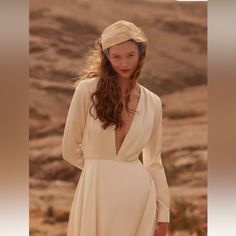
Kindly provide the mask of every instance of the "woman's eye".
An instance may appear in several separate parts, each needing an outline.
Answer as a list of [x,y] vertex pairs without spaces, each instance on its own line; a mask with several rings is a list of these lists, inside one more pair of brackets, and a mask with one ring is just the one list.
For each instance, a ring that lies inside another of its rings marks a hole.
[[130,54],[129,57],[135,56],[134,55],[134,54]]

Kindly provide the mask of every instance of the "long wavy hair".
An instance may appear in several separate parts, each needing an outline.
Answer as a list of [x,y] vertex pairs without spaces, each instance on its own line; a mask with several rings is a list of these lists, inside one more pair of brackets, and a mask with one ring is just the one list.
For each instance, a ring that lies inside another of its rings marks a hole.
[[[107,53],[103,51],[101,44],[101,38],[95,41],[95,47],[91,49],[88,55],[86,65],[84,70],[82,74],[79,78],[75,83],[75,87],[82,80],[91,78],[98,77],[99,79],[95,92],[91,94],[92,105],[89,110],[90,115],[95,119],[99,118],[102,123],[103,130],[110,126],[115,125],[115,129],[119,128],[123,125],[124,121],[121,115],[123,108],[123,104],[121,100],[122,92],[120,87],[118,84],[118,76],[111,64],[108,58]],[[127,108],[130,101],[130,93],[138,80],[140,74],[144,64],[144,60],[146,56],[147,43],[138,43],[133,40],[129,40],[136,43],[139,53],[139,59],[138,64],[135,70],[132,74],[129,81],[126,91],[125,102],[125,107],[128,112],[135,112],[135,110]],[[91,112],[92,106],[95,106],[96,114],[96,118]]]

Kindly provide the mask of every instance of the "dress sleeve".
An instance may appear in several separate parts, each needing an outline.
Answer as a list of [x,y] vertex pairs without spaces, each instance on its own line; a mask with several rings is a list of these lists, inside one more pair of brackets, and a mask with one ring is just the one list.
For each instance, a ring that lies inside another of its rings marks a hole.
[[143,150],[143,164],[153,178],[156,188],[156,192],[157,200],[156,198],[157,206],[157,222],[170,222],[170,192],[166,177],[164,168],[162,162],[161,156],[162,134],[162,104],[161,99],[157,96],[157,102],[155,108],[155,116],[154,120],[153,129],[149,140],[145,146]]
[[82,170],[84,164],[82,148],[82,140],[83,134],[85,127],[88,110],[88,105],[89,97],[88,86],[85,81],[82,80],[77,86],[74,92],[68,112],[65,124],[64,132],[62,140],[62,155],[63,159]]

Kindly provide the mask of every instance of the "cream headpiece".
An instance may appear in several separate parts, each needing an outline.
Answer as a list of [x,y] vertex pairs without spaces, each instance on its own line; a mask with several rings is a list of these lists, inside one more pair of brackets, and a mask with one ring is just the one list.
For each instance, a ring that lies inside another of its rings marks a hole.
[[147,39],[143,32],[141,28],[138,27],[134,24],[130,22],[124,20],[120,20],[105,28],[101,36],[101,42],[103,50],[107,49],[110,47],[115,45],[126,41],[132,39],[137,42],[145,42],[148,40]]

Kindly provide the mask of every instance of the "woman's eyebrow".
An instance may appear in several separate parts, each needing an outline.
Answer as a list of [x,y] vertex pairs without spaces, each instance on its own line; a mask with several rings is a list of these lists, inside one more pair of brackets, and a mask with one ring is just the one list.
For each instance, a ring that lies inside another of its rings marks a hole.
[[[120,56],[120,54],[112,53],[110,53],[110,55],[115,56]],[[136,53],[135,52],[135,51],[131,51],[126,54]]]
[[128,53],[126,54],[134,53],[137,51],[131,51]]

